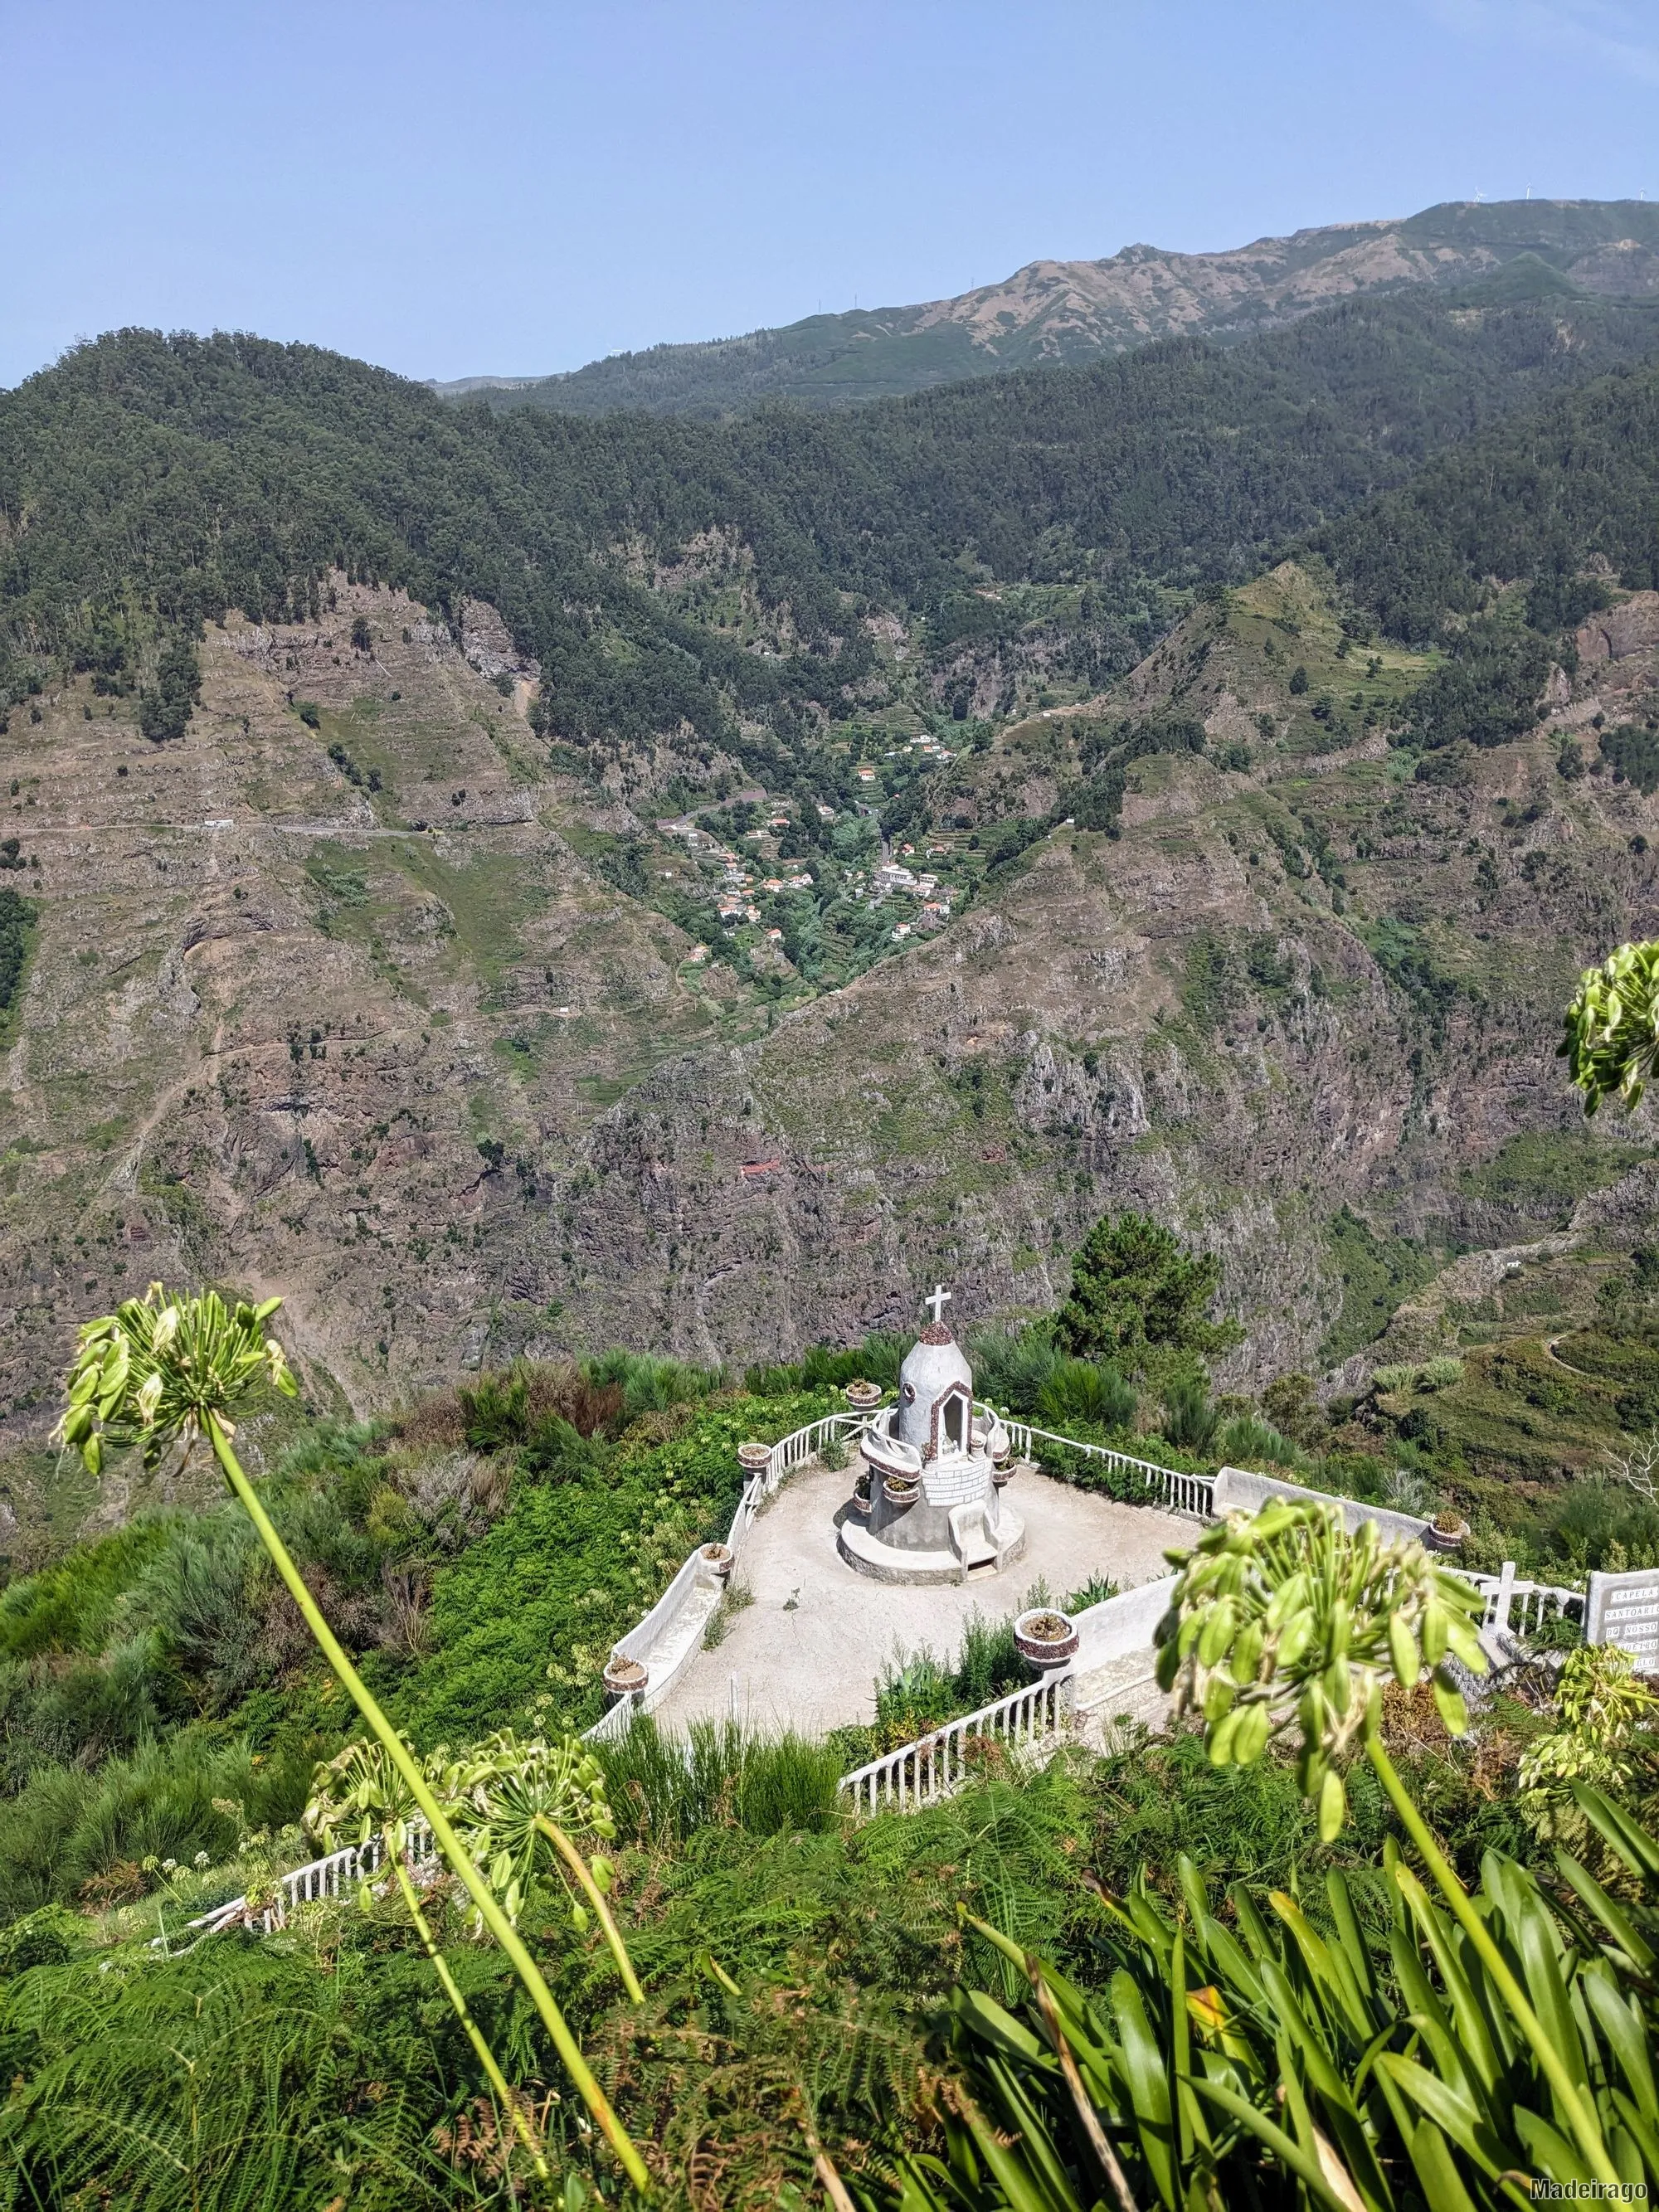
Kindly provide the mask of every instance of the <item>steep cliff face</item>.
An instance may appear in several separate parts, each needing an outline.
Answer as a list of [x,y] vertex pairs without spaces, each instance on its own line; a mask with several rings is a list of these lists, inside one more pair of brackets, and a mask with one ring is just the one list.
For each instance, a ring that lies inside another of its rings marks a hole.
[[[1062,825],[987,877],[964,916],[842,990],[780,1015],[731,964],[691,962],[687,936],[579,857],[631,818],[593,784],[549,776],[518,705],[528,680],[485,608],[459,623],[464,647],[392,593],[346,586],[315,629],[209,628],[201,708],[185,741],[155,747],[109,702],[71,685],[12,728],[20,850],[40,856],[38,942],[9,1060],[0,1351],[16,1424],[37,1426],[76,1317],[155,1275],[204,1275],[283,1294],[318,1390],[367,1407],[480,1359],[619,1340],[740,1360],[904,1322],[926,1282],[947,1274],[965,1321],[1048,1308],[1064,1290],[1066,1255],[1103,1209],[1143,1206],[1224,1256],[1225,1304],[1246,1323],[1237,1379],[1334,1358],[1376,1332],[1393,1300],[1460,1249],[1509,1243],[1564,1222],[1572,1197],[1629,1165],[1629,1130],[1582,1131],[1552,1053],[1575,972],[1621,934],[1659,930],[1659,802],[1598,763],[1595,726],[1637,727],[1659,691],[1650,593],[1588,620],[1576,679],[1556,674],[1548,719],[1521,742],[1429,756],[1430,781],[1383,734],[1429,664],[1396,649],[1351,648],[1318,585],[1290,566],[1194,613],[1111,696],[1018,726],[936,779],[930,852],[962,850],[1011,810],[1046,807],[1086,769],[1090,738],[1113,714],[1201,720],[1206,746],[1135,761],[1117,835]],[[1528,1132],[1573,1165],[1519,1184],[1486,1171]]]
[[[1564,1223],[1577,1191],[1618,1178],[1632,1158],[1630,1127],[1583,1127],[1553,1058],[1561,1010],[1578,969],[1620,936],[1659,928],[1659,805],[1603,766],[1581,774],[1563,738],[1645,709],[1659,685],[1639,599],[1586,627],[1578,683],[1557,675],[1553,710],[1532,737],[1484,752],[1455,747],[1424,781],[1360,717],[1407,669],[1404,654],[1350,657],[1331,611],[1302,573],[1288,568],[1188,621],[1124,687],[1123,706],[1202,715],[1210,749],[1139,762],[1118,838],[1062,827],[948,935],[800,1012],[744,1053],[663,1066],[593,1131],[568,1231],[580,1241],[571,1307],[599,1337],[639,1327],[690,1352],[762,1352],[901,1321],[936,1272],[951,1278],[965,1317],[1047,1307],[1064,1284],[1063,1255],[1104,1207],[1147,1206],[1224,1257],[1225,1301],[1249,1333],[1232,1366],[1238,1380],[1334,1358],[1380,1327],[1350,1281],[1405,1265],[1420,1280],[1445,1255]],[[976,769],[981,784],[1045,805],[1079,750],[1062,714],[1010,738]],[[1528,1176],[1486,1171],[1534,1139]],[[1609,627],[1632,648],[1615,662],[1593,647]]]
[[[408,601],[343,580],[318,628],[210,627],[202,648],[203,698],[186,738],[155,746],[136,732],[129,701],[100,698],[78,682],[11,719],[9,809],[40,918],[6,1068],[3,1239],[0,1239],[0,1391],[23,1418],[43,1400],[78,1317],[157,1275],[208,1275],[287,1294],[295,1339],[361,1406],[476,1355],[493,1310],[518,1297],[524,1259],[545,1233],[530,1203],[544,1174],[570,1165],[598,1113],[657,1059],[722,1032],[719,986],[693,994],[679,979],[682,933],[586,868],[573,848],[611,817],[593,787],[551,778],[518,707]],[[469,653],[513,689],[500,623],[478,608],[460,626]],[[367,650],[349,643],[357,620],[370,626]]]
[[[792,592],[754,593],[755,538],[735,522],[623,544],[614,520],[653,445],[636,422],[617,454],[552,423],[467,426],[366,370],[340,369],[374,432],[314,513],[310,471],[288,487],[297,574],[269,579],[258,483],[302,430],[329,443],[333,374],[256,345],[108,342],[20,397],[7,417],[46,490],[6,510],[15,617],[8,645],[7,945],[21,884],[39,911],[21,1002],[6,1012],[0,1376],[10,1422],[39,1429],[76,1317],[159,1273],[283,1291],[317,1391],[366,1407],[477,1360],[617,1340],[743,1359],[902,1319],[921,1279],[949,1272],[966,1322],[1052,1304],[1066,1252],[1103,1208],[1147,1205],[1224,1255],[1226,1300],[1248,1325],[1238,1375],[1342,1359],[1460,1251],[1535,1239],[1632,1163],[1628,1133],[1580,1132],[1550,1052],[1574,972],[1623,934],[1655,927],[1659,639],[1644,500],[1656,445],[1650,374],[1632,370],[1556,393],[1518,430],[1498,420],[1324,534],[1325,552],[1228,591],[1186,573],[1184,545],[1262,542],[1309,451],[1260,418],[1236,478],[1190,462],[1171,401],[1087,508],[1030,543],[1026,475],[979,509],[1006,561],[957,566],[932,598],[878,605],[822,584],[820,646],[788,657],[811,565],[768,556]],[[435,422],[456,440],[455,469],[408,472],[397,524],[486,538],[512,623],[446,568],[423,605],[361,580],[421,568],[376,502]],[[1361,496],[1375,407],[1405,386],[1386,329],[1336,346],[1345,501]],[[1163,550],[1113,635],[1163,639],[1107,690],[1098,545],[1156,514]],[[260,426],[240,460],[236,579],[211,526],[221,387]],[[541,529],[570,444],[598,471],[580,560]],[[106,373],[131,379],[127,407],[75,446],[82,388]],[[124,474],[132,422],[174,407],[177,377],[190,404],[142,471]],[[167,556],[155,605],[137,610],[122,564],[139,539]],[[1465,393],[1476,365],[1418,333],[1406,355]],[[344,568],[314,551],[336,507],[360,532]],[[799,478],[812,530],[848,527],[817,478]],[[589,605],[607,545],[629,575],[620,599]],[[1203,452],[1235,453],[1232,416],[1204,412]],[[294,368],[310,398],[272,414],[267,385]],[[957,544],[921,500],[918,558]],[[523,515],[513,456],[543,471]],[[1493,340],[1535,363],[1534,326]],[[1007,459],[1008,439],[981,425],[984,465]],[[1042,412],[1049,380],[1003,388]],[[675,425],[652,465],[674,483]]]

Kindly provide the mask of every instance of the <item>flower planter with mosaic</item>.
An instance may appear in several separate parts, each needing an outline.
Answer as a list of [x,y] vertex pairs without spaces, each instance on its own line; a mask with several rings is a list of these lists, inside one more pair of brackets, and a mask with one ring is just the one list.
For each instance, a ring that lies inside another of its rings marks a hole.
[[740,1467],[750,1477],[766,1471],[770,1464],[772,1447],[758,1442],[750,1441],[739,1444],[737,1449],[737,1457]]
[[1425,1529],[1422,1540],[1427,1549],[1443,1553],[1455,1551],[1465,1541],[1470,1532],[1469,1522],[1454,1510],[1447,1510],[1437,1515]]
[[719,1579],[724,1582],[729,1577],[734,1563],[734,1556],[730,1547],[722,1543],[714,1542],[706,1545],[702,1547],[701,1555],[705,1564]]
[[1066,1615],[1050,1607],[1028,1610],[1016,1618],[1012,1627],[1016,1647],[1028,1665],[1041,1674],[1066,1666],[1079,1650],[1079,1635],[1075,1623]]
[[625,1701],[636,1701],[643,1696],[649,1681],[648,1670],[639,1662],[621,1655],[613,1655],[604,1670],[603,1683],[608,1705],[612,1705]]
[[863,1379],[856,1379],[845,1386],[844,1395],[849,1407],[854,1411],[866,1413],[874,1410],[881,1402],[884,1392],[881,1386]]

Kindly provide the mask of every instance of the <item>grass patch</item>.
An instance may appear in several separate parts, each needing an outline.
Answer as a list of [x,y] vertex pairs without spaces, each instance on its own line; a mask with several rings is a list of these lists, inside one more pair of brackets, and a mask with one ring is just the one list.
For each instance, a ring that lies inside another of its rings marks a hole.
[[732,1826],[757,1836],[821,1832],[837,1824],[836,1787],[843,1765],[834,1744],[810,1741],[787,1730],[774,1737],[747,1734],[736,1722],[694,1723],[685,1738],[662,1735],[650,1717],[641,1717],[621,1741],[599,1746],[597,1754],[606,1775],[609,1797],[623,1834],[670,1846],[682,1844],[700,1828]]
[[1401,1301],[1434,1276],[1444,1258],[1414,1240],[1389,1234],[1381,1236],[1345,1205],[1332,1218],[1327,1232],[1327,1249],[1344,1287],[1341,1310],[1321,1345],[1321,1358],[1331,1364],[1340,1361],[1379,1337]]
[[496,981],[502,970],[525,957],[519,927],[545,904],[545,892],[533,864],[499,855],[481,856],[467,866],[455,866],[438,857],[429,847],[414,840],[397,840],[392,846],[399,866],[423,890],[441,902],[451,916],[459,945],[486,981]]
[[1571,1370],[1552,1358],[1542,1339],[1519,1338],[1466,1351],[1462,1379],[1426,1398],[1405,1391],[1383,1396],[1379,1401],[1406,1441],[1431,1450],[1443,1465],[1509,1483],[1517,1480],[1548,1483],[1595,1466],[1621,1432],[1621,1401],[1628,1401],[1631,1391],[1618,1382]]
[[1516,1133],[1487,1162],[1457,1176],[1456,1189],[1467,1199],[1505,1208],[1526,1225],[1564,1226],[1578,1200],[1615,1182],[1639,1161],[1650,1156],[1652,1147],[1610,1140],[1580,1127]]

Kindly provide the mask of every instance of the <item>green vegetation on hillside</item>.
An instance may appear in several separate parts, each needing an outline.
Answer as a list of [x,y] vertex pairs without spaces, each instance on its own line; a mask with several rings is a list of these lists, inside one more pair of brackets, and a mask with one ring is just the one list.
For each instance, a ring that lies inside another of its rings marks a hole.
[[[261,1905],[276,1871],[306,1856],[295,1815],[354,1721],[343,1656],[319,1664],[325,1620],[459,1806],[483,1787],[479,1738],[588,1718],[604,1656],[696,1544],[722,1532],[740,1486],[737,1442],[799,1425],[856,1372],[890,1381],[900,1345],[878,1340],[744,1379],[626,1353],[576,1366],[489,1371],[384,1425],[313,1425],[254,1492],[198,1515],[168,1510],[81,1547],[0,1595],[0,2046],[11,2086],[0,2118],[14,2174],[37,2196],[64,2182],[160,2212],[183,2174],[203,2205],[346,2173],[361,2203],[483,2202],[512,2166],[501,2108],[477,2094],[480,2051],[523,2105],[518,2130],[570,2180],[607,2172],[495,1950],[466,1939],[462,1898],[440,1881],[418,1908],[372,1893],[295,1910],[281,1937],[217,1936],[169,1956],[185,1920],[240,1891]],[[623,2157],[640,2143],[669,2188],[781,2190],[832,2156],[879,2208],[932,2204],[941,2079],[1003,2111],[1010,2081],[974,2044],[982,2028],[1024,2066],[1040,2050],[997,2025],[1052,1960],[1121,2006],[1127,1974],[1163,2019],[1164,1913],[1182,1899],[1196,1965],[1240,1997],[1267,1942],[1252,1896],[1229,1893],[1243,1950],[1212,1920],[1205,1882],[1327,1881],[1334,1935],[1368,1990],[1399,1908],[1370,1869],[1408,1848],[1468,1926],[1461,1875],[1511,1919],[1573,1807],[1574,1777],[1654,1795],[1646,1693],[1597,1675],[1547,1729],[1524,1707],[1505,1708],[1467,1752],[1446,1744],[1427,1708],[1367,1704],[1379,1662],[1411,1689],[1480,1600],[1418,1557],[1378,1559],[1298,1508],[1267,1528],[1206,1536],[1183,1583],[1197,1607],[1219,1573],[1228,1636],[1256,1638],[1245,1671],[1208,1632],[1168,1643],[1159,1675],[1207,1714],[1208,1749],[1191,1733],[1005,1780],[1000,1748],[956,1804],[852,1830],[835,1804],[837,1768],[1023,1679],[1006,1625],[975,1622],[952,1662],[915,1653],[878,1686],[876,1727],[818,1747],[704,1728],[681,1747],[645,1726],[598,1753],[608,1917],[601,1934],[526,1860],[512,1959],[593,2061],[605,2094],[565,2058]],[[1401,1455],[1480,1500],[1487,1541],[1492,1496],[1466,1443],[1489,1386],[1616,1436],[1659,1368],[1650,1337],[1659,1259],[1643,1249],[1595,1297],[1600,1322],[1547,1346],[1379,1368],[1365,1407],[1317,1408],[1306,1377],[1281,1377],[1254,1408],[1210,1402],[1199,1353],[1225,1340],[1206,1316],[1217,1270],[1139,1216],[1105,1220],[1076,1258],[1071,1318],[974,1346],[980,1385],[1028,1414],[1200,1468],[1226,1455],[1423,1510]],[[125,1310],[131,1341],[86,1338],[90,1396],[65,1417],[68,1440],[96,1458],[100,1419],[118,1446],[161,1411],[147,1455],[204,1381],[198,1321],[154,1298]],[[1629,1491],[1588,1485],[1527,1509],[1525,1563],[1569,1569],[1659,1557],[1659,1507]],[[1267,2118],[1242,2137],[1195,2137],[1182,2159],[1249,2178],[1294,2158],[1273,2090],[1287,2062],[1270,2040],[1246,2083]],[[1413,2032],[1379,1979],[1359,2040],[1317,2012],[1352,2090],[1318,2072],[1305,2093],[1358,2114],[1365,2071]],[[1328,1605],[1279,1540],[1287,1528],[1342,1553],[1343,1606]],[[1142,2156],[1081,2011],[1069,2031],[1126,2156]],[[1133,1469],[1044,1444],[1052,1474],[1134,1496]],[[1338,1682],[1295,1703],[1301,1763],[1270,1753],[1266,1702]],[[1261,1642],[1276,1576],[1314,1633]],[[310,1631],[270,1570],[283,1545],[302,1570]],[[1130,1895],[1130,1917],[1099,1923],[1102,1875]],[[1437,1675],[1434,1707],[1461,1733],[1462,1698]],[[1146,1390],[1161,1394],[1163,1436],[1137,1433]],[[1531,2063],[1545,2048],[1539,2024],[1510,2000]],[[1083,1335],[1139,1377],[1061,1349]],[[1324,1941],[1274,1904],[1307,1960]],[[255,2110],[242,2087],[257,2045],[266,2094]],[[1541,2094],[1527,2075],[1505,2108],[1524,2118]],[[421,1950],[438,1963],[454,2009],[434,1998]],[[146,1360],[161,1389],[125,1399]],[[1028,2119],[1004,2149],[1042,2141]],[[1383,2142],[1393,2106],[1365,2122]],[[1597,2122],[1573,2120],[1590,2157]]]
[[[1234,1765],[1199,1731],[1126,1735],[1103,1759],[1074,1753],[1027,1776],[994,1746],[975,1783],[950,1804],[850,1827],[833,1808],[834,1763],[787,1738],[767,1746],[706,1729],[682,1749],[645,1724],[599,1754],[619,1829],[610,1894],[644,1998],[626,2002],[602,1938],[573,1922],[556,1883],[531,1884],[519,1925],[668,2203],[786,2202],[833,2166],[880,2210],[906,2206],[957,2201],[933,2195],[967,2085],[987,2111],[1025,2114],[1007,2133],[1001,2185],[983,2176],[968,2202],[1018,2206],[1011,2163],[1058,2139],[1059,2206],[1093,2201],[1073,2176],[1066,2102],[1053,2103],[1034,1980],[1065,2005],[1125,2006],[1168,2041],[1169,1932],[1180,1916],[1192,1962],[1174,1991],[1194,2057],[1208,2051],[1218,2024],[1182,1996],[1223,1988],[1255,2054],[1240,2082],[1266,2126],[1192,2135],[1180,2157],[1247,2190],[1279,2186],[1281,2050],[1243,2000],[1261,1967],[1303,2051],[1322,2055],[1303,2093],[1328,2120],[1358,2106],[1386,2145],[1392,2109],[1364,2087],[1379,2056],[1418,2047],[1387,1963],[1401,1905],[1388,1872],[1430,1823],[1449,1862],[1431,1872],[1444,1893],[1481,1880],[1510,1917],[1549,1872],[1565,1791],[1514,1779],[1563,1770],[1613,1778],[1650,1816],[1659,1754],[1641,1698],[1625,1694],[1610,1728],[1504,1703],[1468,1746],[1447,1739],[1425,1693],[1383,1710],[1381,1735],[1348,1773],[1340,1824],[1328,1818],[1328,1790],[1275,1754]],[[9,2203],[52,2202],[70,2187],[142,2212],[168,2212],[185,2184],[195,2203],[227,2211],[256,2185],[278,2203],[332,2190],[368,2208],[539,2201],[454,2017],[440,2000],[394,1890],[295,1908],[276,1938],[226,1933],[172,1954],[143,1941],[239,1886],[258,1891],[300,1838],[268,1835],[283,1807],[244,1742],[218,1753],[198,1741],[195,1773],[223,1861],[197,1872],[164,1827],[137,1877],[153,1887],[143,1907],[122,1874],[85,1886],[83,1914],[48,1905],[0,1931],[0,2046],[9,2087],[0,2113]],[[522,2017],[501,1952],[469,1938],[459,1902],[441,1883],[423,1893],[434,1941],[489,2045],[500,2052],[556,2172],[551,2202],[609,2201],[615,2173]],[[425,1442],[459,1429],[479,1446],[548,1435],[547,1379],[520,1371],[423,1410]],[[618,1361],[560,1385],[568,1409],[611,1420],[699,1382],[660,1363]],[[39,1589],[63,1632],[94,1635],[112,1619],[128,1563],[104,1552],[99,1571]],[[1067,2022],[1094,2102],[1139,2187],[1146,2185],[1146,2144],[1113,2086],[1089,2013]],[[1361,1977],[1363,2022],[1314,1974],[1333,1952]],[[1376,1641],[1362,1603],[1352,1668],[1363,1703]],[[1002,1647],[982,1633],[961,1662],[994,1683]],[[934,1685],[913,1668],[893,1691],[925,1716]],[[1524,2080],[1505,2108],[1524,2118],[1538,2093]],[[106,1790],[143,1762],[112,1762]],[[310,1771],[290,1754],[289,1787]],[[1422,2062],[1449,2064],[1438,2040]]]
[[19,1001],[36,914],[34,904],[11,888],[0,888],[0,1040],[7,1036],[11,1015]]
[[1561,584],[1597,556],[1632,589],[1659,586],[1652,514],[1656,469],[1659,471],[1659,380],[1650,372],[1631,368],[1544,402],[1525,425],[1490,424],[1463,446],[1438,455],[1413,482],[1331,528],[1322,541],[1349,589],[1395,635],[1416,639],[1437,635],[1447,613],[1471,615],[1483,605],[1486,579],[1495,576],[1546,586],[1528,599],[1528,619],[1551,631],[1601,605],[1593,580],[1580,595],[1565,595]]
[[[1343,306],[1230,351],[1177,341],[1086,370],[1033,373],[824,418],[774,410],[724,424],[453,410],[423,388],[308,348],[125,332],[80,349],[0,400],[0,508],[13,524],[0,575],[10,693],[22,696],[41,643],[112,690],[137,690],[157,738],[182,725],[195,675],[185,647],[200,622],[238,605],[253,619],[316,618],[329,567],[397,584],[446,613],[471,594],[490,600],[544,669],[550,736],[615,746],[689,727],[776,776],[811,749],[809,707],[841,720],[878,666],[861,617],[872,606],[927,613],[980,575],[1089,583],[1069,650],[1108,672],[1143,652],[1156,624],[1156,586],[1243,574],[1506,409],[1642,355],[1654,341],[1644,310],[1596,304],[1575,312],[1576,345],[1559,344],[1556,312],[1523,306],[1467,316],[1412,298]],[[690,543],[729,532],[753,558],[747,589],[771,620],[787,609],[788,639],[758,654],[720,606],[673,584]],[[1367,605],[1384,599],[1356,539],[1347,563]],[[639,580],[629,547],[667,567],[659,589]],[[1584,401],[1584,424],[1624,425],[1606,399]]]
[[1322,1356],[1335,1363],[1376,1340],[1403,1298],[1433,1275],[1439,1261],[1419,1244],[1399,1236],[1380,1235],[1346,1206],[1330,1224],[1328,1243],[1330,1261],[1342,1285],[1341,1309],[1321,1346]]

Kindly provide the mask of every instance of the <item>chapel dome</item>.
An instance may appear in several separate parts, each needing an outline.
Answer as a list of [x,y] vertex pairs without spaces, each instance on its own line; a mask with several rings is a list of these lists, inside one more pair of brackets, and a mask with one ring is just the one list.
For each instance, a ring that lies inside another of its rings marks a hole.
[[965,1391],[969,1401],[958,1434],[964,1446],[969,1434],[967,1416],[971,1413],[973,1374],[967,1358],[948,1329],[939,1322],[926,1328],[907,1357],[900,1370],[899,1395],[894,1432],[900,1440],[914,1445],[927,1459],[945,1446],[945,1436],[939,1431],[935,1415],[941,1399]]

